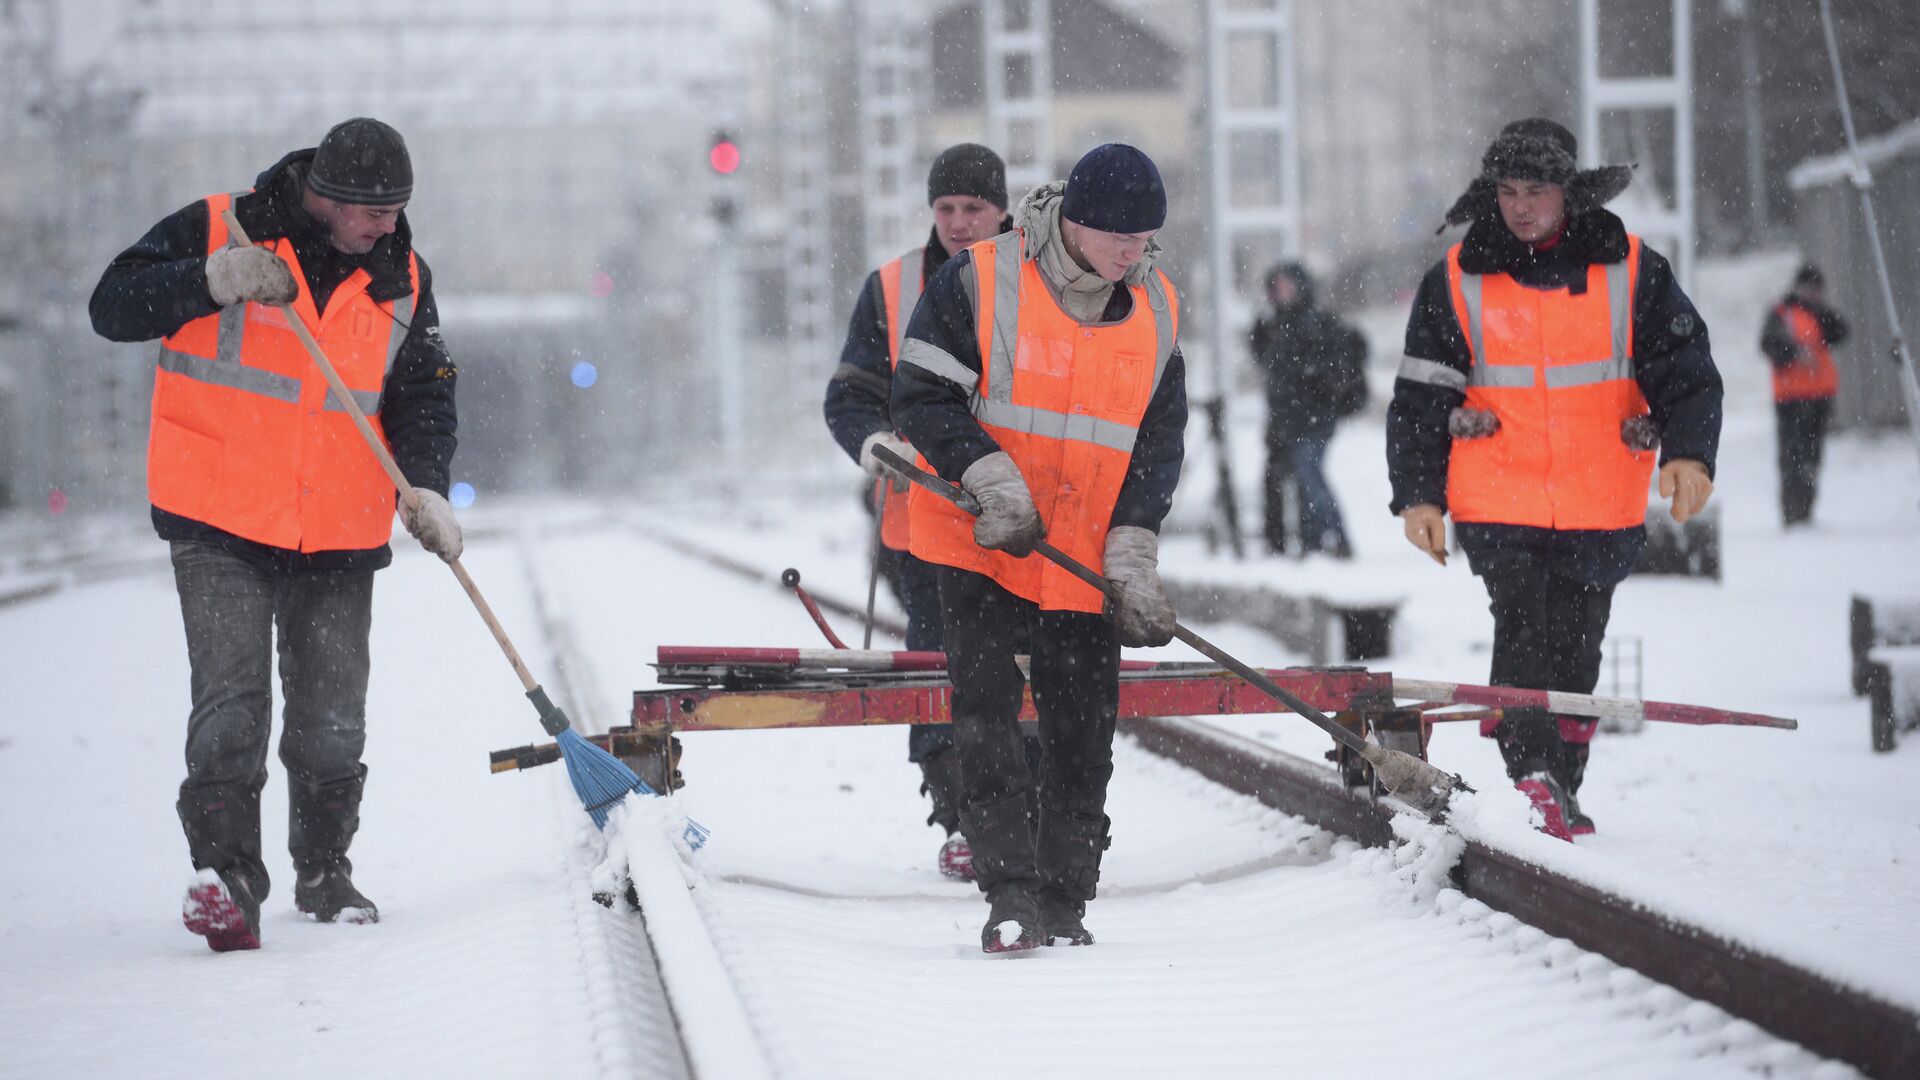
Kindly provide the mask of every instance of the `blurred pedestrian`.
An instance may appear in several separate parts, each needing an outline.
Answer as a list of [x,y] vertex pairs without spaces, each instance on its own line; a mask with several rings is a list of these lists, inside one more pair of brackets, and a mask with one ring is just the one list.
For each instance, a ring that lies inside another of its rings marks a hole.
[[1850,330],[1842,317],[1824,302],[1824,278],[1818,266],[1806,264],[1797,271],[1791,291],[1770,309],[1762,333],[1760,348],[1772,365],[1772,386],[1775,403],[1781,512],[1785,527],[1809,523],[1817,493],[1817,483],[1827,430],[1838,389],[1838,374],[1831,349],[1845,341]]
[[[271,724],[273,658],[277,652],[285,706],[279,754],[288,776],[295,906],[320,921],[375,922],[378,909],[354,886],[347,851],[360,823],[373,573],[388,564],[396,491],[287,322],[305,322],[421,497],[403,524],[426,548],[450,562],[462,551],[461,530],[445,497],[456,439],[455,369],[441,338],[428,267],[413,251],[406,215],[414,176],[401,134],[378,120],[355,117],[330,129],[318,147],[290,152],[239,193],[209,195],[166,217],[110,264],[90,299],[95,332],[119,342],[161,339],[153,396],[147,475],[154,526],[170,547],[186,632],[192,697],[178,810],[196,872],[182,915],[215,951],[256,948],[269,879],[261,848],[260,810]],[[241,245],[221,218],[229,208],[256,246]]]
[[[1269,409],[1265,487],[1265,538],[1273,554],[1323,552],[1339,559],[1351,558],[1352,550],[1337,501],[1322,467],[1337,421],[1364,409],[1367,396],[1364,372],[1366,341],[1358,331],[1316,303],[1312,280],[1302,264],[1288,261],[1272,268],[1266,285],[1271,308],[1254,323],[1250,337],[1252,360],[1264,373]],[[1291,484],[1298,497],[1298,545],[1290,545],[1286,491]]]
[[[998,154],[979,144],[963,143],[948,148],[935,159],[928,176],[928,203],[935,219],[925,244],[887,262],[868,275],[856,302],[839,362],[827,386],[823,410],[830,430],[842,449],[873,477],[872,500],[879,504],[881,567],[908,618],[906,649],[936,651],[943,647],[937,568],[910,554],[907,482],[886,470],[872,451],[882,445],[911,462],[916,450],[899,435],[889,415],[894,373],[912,313],[933,274],[950,258],[975,243],[1011,229],[1004,164]],[[921,769],[923,791],[933,803],[928,821],[947,833],[937,860],[942,874],[958,879],[972,879],[971,853],[960,827],[961,792],[959,755],[953,752],[952,725],[910,725],[908,759]]]
[[[1709,496],[1720,428],[1722,389],[1705,325],[1665,260],[1602,206],[1626,188],[1632,171],[1621,165],[1579,170],[1574,135],[1552,120],[1530,119],[1507,124],[1483,156],[1481,174],[1448,212],[1447,225],[1472,222],[1467,234],[1424,278],[1414,304],[1386,431],[1392,502],[1410,542],[1444,565],[1447,551],[1443,515],[1452,513],[1461,547],[1488,591],[1495,626],[1490,680],[1494,685],[1590,693],[1597,682],[1613,590],[1631,571],[1645,542],[1644,519],[1657,448],[1660,490],[1680,523],[1702,510]],[[1508,709],[1506,718],[1481,730],[1497,738],[1510,777],[1540,811],[1546,832],[1563,839],[1594,830],[1576,801],[1595,724],[1590,718]]]
[[[1045,943],[1092,944],[1082,918],[1095,889],[1111,823],[1103,811],[1111,773],[1121,646],[1163,645],[1171,639],[1176,615],[1157,574],[1158,529],[1172,502],[1184,454],[1184,364],[1176,342],[1178,303],[1170,280],[1154,266],[1167,203],[1159,172],[1148,156],[1130,145],[1104,144],[1084,155],[1066,180],[1035,187],[1015,212],[1017,228],[958,254],[934,276],[910,323],[893,389],[892,419],[939,474],[957,482],[981,504],[977,519],[923,489],[911,493],[912,553],[938,566],[952,692],[951,707],[965,793],[963,820],[978,884],[991,905],[981,942],[984,952],[1021,950]],[[1024,629],[1030,640],[1030,678],[1043,752],[1037,771],[1029,765],[1017,723],[1027,679],[1016,661],[1016,633]],[[1109,580],[1118,599],[1109,606],[1098,591],[1031,551],[1042,537]],[[1038,823],[1028,810],[1028,794],[1038,788]]]

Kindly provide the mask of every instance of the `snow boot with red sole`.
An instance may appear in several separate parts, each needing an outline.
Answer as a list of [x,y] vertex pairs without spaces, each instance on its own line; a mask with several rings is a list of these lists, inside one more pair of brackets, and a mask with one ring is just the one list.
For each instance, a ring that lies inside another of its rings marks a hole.
[[938,857],[939,870],[944,877],[959,881],[975,881],[972,850],[963,834],[956,832],[949,836],[941,848]]
[[232,887],[214,869],[200,869],[197,873],[185,897],[182,912],[183,923],[189,931],[205,938],[210,949],[216,952],[252,950],[260,948],[258,932],[259,907],[244,886],[237,883]]
[[1529,774],[1515,782],[1516,789],[1527,795],[1543,821],[1537,828],[1547,835],[1565,841],[1572,839],[1565,810],[1567,799],[1559,783],[1546,772]]

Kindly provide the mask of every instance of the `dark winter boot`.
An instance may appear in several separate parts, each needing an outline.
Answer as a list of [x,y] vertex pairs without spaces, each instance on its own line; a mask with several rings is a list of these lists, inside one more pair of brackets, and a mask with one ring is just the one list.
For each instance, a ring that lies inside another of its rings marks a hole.
[[210,949],[216,952],[253,950],[260,948],[259,929],[260,901],[250,890],[243,876],[223,874],[210,868],[198,870],[183,902],[182,913],[183,923],[189,931],[205,938]]
[[1596,830],[1593,820],[1582,812],[1577,800],[1577,792],[1583,780],[1590,749],[1589,743],[1570,741],[1562,742],[1558,757],[1550,771],[1562,789],[1569,833],[1573,836],[1593,835]]
[[970,805],[962,811],[962,829],[970,843],[976,881],[991,903],[990,915],[982,934],[982,947],[985,952],[1012,951],[1035,947],[1041,942],[1041,926],[1035,895],[1038,883],[1035,867],[1034,840],[1028,817],[1026,794],[1024,790],[984,805]]
[[313,916],[316,921],[326,923],[338,921],[353,924],[378,923],[379,914],[376,906],[356,889],[351,879],[351,862],[343,857],[336,861],[320,865],[299,868],[295,886],[295,902],[297,910]]
[[378,920],[377,908],[355,888],[351,879],[351,863],[346,854],[359,825],[358,811],[364,788],[366,768],[358,765],[356,774],[348,779],[316,785],[289,777],[289,847],[297,873],[295,893],[296,908],[322,922],[372,923]]
[[1041,883],[1039,895],[1040,911],[1046,944],[1091,945],[1095,940],[1082,922],[1086,903],[1095,897],[1102,853],[1110,845],[1108,817],[1077,817],[1048,808],[1041,811],[1036,848],[1036,860]]
[[259,792],[248,785],[221,785],[191,786],[182,784],[176,806],[188,844],[193,867],[197,870],[214,870],[230,886],[234,886],[235,900],[243,893],[255,909],[267,897],[270,885],[261,852],[259,805]]

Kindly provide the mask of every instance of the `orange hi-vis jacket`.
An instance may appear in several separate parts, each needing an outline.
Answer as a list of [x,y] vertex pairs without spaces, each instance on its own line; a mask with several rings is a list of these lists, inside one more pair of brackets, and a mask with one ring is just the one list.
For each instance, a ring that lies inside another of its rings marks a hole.
[[1635,287],[1642,243],[1630,234],[1628,255],[1619,263],[1590,265],[1586,293],[1526,288],[1507,274],[1476,275],[1461,271],[1458,243],[1447,254],[1451,302],[1474,361],[1465,384],[1466,407],[1493,411],[1500,423],[1495,435],[1452,442],[1446,497],[1456,521],[1511,524],[1563,530],[1615,530],[1643,524],[1655,452],[1630,450],[1622,440],[1622,422],[1649,411],[1635,377],[1632,333]]
[[[1116,324],[1083,324],[1063,311],[1033,261],[1024,257],[1024,234],[1017,229],[970,247],[976,283],[975,319],[981,370],[977,375],[942,352],[911,339],[905,346],[914,362],[971,387],[973,417],[1021,469],[1051,544],[1097,572],[1102,568],[1105,538],[1128,471],[1140,426],[1175,347],[1179,299],[1170,281],[1156,268],[1145,285],[1131,287],[1133,310]],[[1017,557],[980,548],[973,540],[974,517],[918,486],[911,493],[911,552],[926,561],[978,572],[1045,610],[1102,611],[1101,593],[1040,556]]]
[[1838,393],[1838,373],[1831,351],[1815,314],[1797,305],[1783,303],[1776,306],[1775,314],[1810,361],[1772,366],[1772,383],[1774,398],[1777,403],[1832,398]]
[[[390,302],[376,302],[366,294],[370,276],[359,268],[334,290],[324,314],[317,312],[303,271],[288,239],[264,243],[289,265],[300,292],[289,309],[245,301],[192,321],[162,340],[154,389],[148,459],[149,497],[154,506],[258,543],[303,552],[378,548],[391,534],[396,491],[286,320],[303,318],[378,433],[381,396],[388,370],[406,337],[419,287],[418,263],[408,254],[412,293]],[[209,254],[229,242],[222,216],[234,195],[208,195]]]
[[[882,265],[877,272],[881,283],[887,324],[887,341],[890,363],[896,370],[909,321],[923,289],[924,249],[915,249]],[[905,551],[909,549],[909,504],[905,492],[896,492],[889,481],[882,479],[875,482],[882,500],[881,543],[890,550]]]

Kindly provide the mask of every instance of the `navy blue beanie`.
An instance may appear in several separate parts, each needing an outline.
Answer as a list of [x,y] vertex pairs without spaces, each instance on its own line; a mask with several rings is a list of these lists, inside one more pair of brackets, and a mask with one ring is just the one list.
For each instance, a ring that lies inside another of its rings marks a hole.
[[1134,234],[1158,230],[1165,223],[1167,208],[1166,193],[1157,167],[1145,153],[1129,144],[1109,143],[1096,147],[1080,159],[1068,176],[1061,208],[1062,217],[1085,227],[1109,233]]

